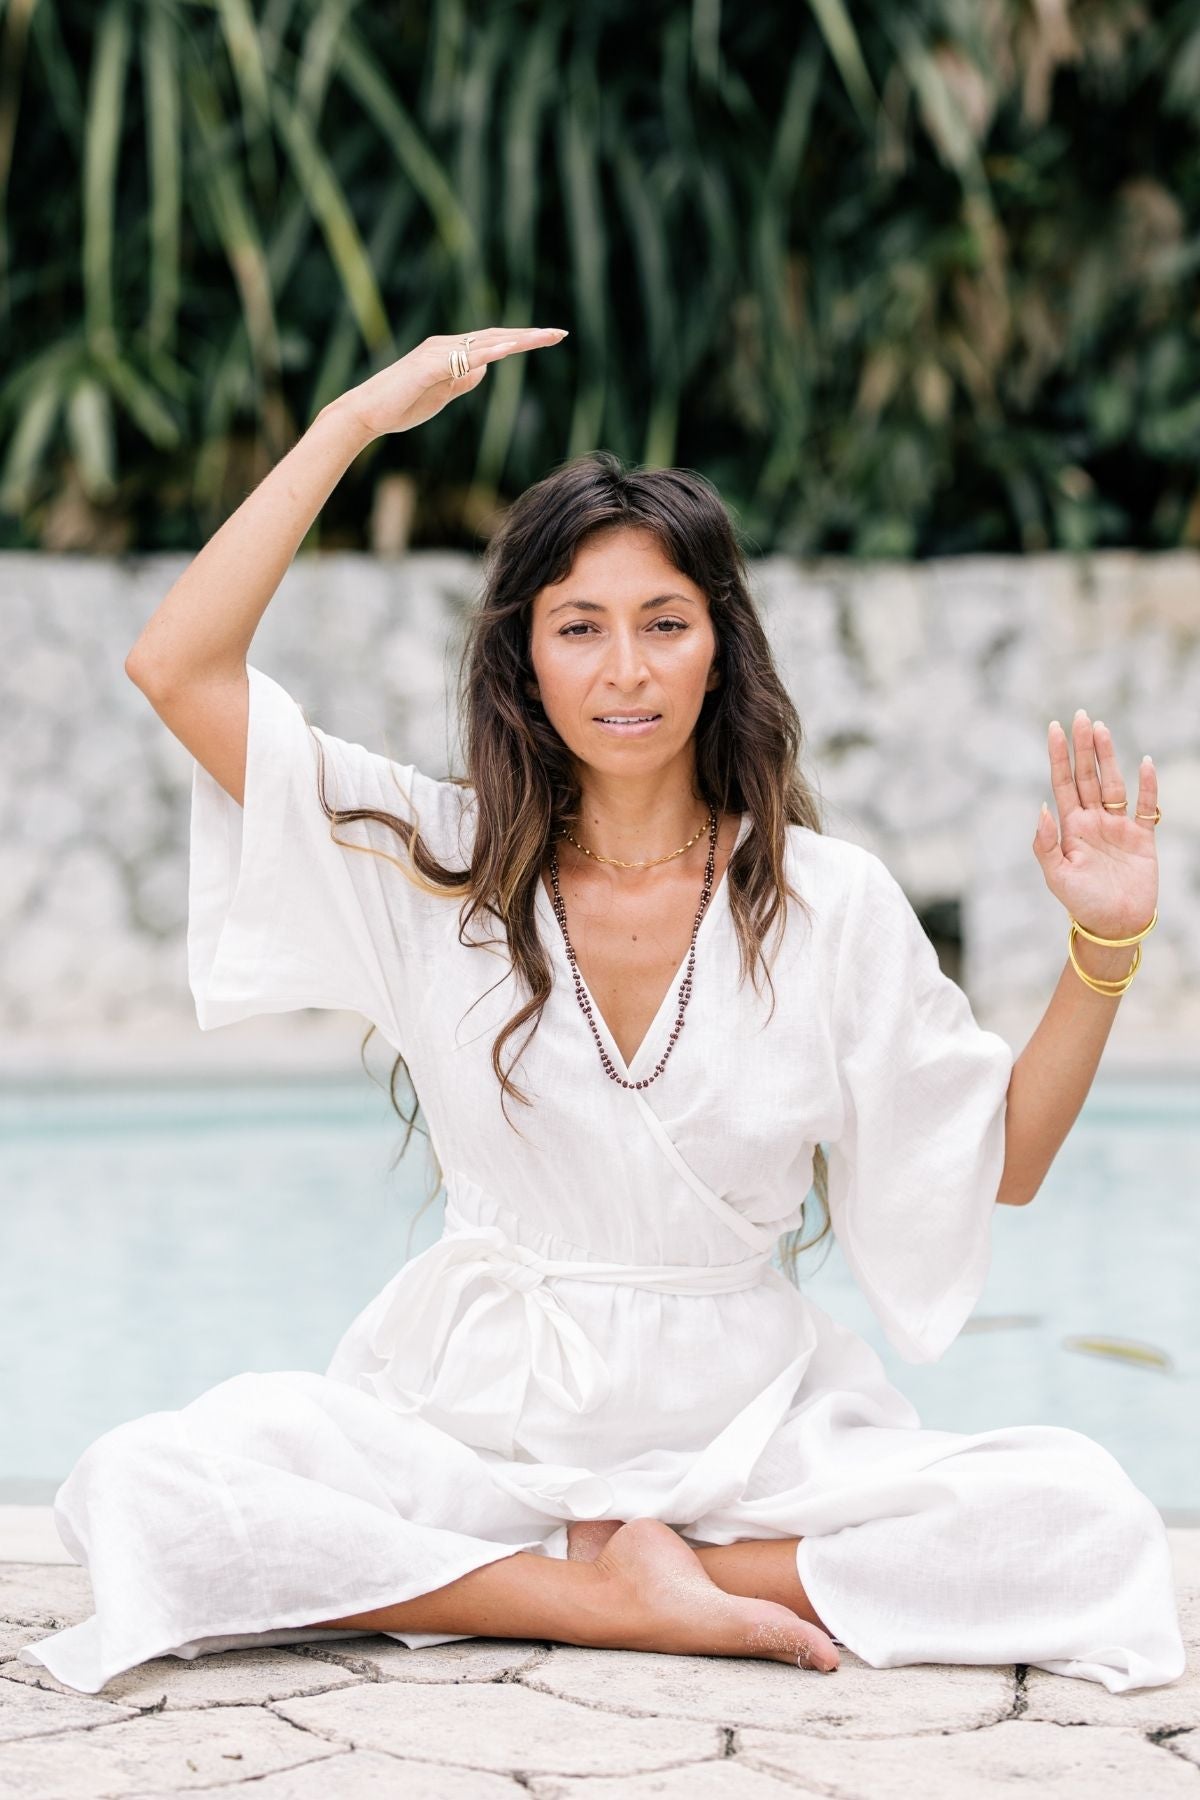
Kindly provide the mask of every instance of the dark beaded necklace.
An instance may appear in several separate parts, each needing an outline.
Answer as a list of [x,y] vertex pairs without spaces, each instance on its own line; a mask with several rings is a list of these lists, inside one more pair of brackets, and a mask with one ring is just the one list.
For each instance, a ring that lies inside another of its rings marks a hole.
[[716,809],[710,807],[708,852],[700,902],[692,932],[685,974],[680,984],[678,1013],[665,1051],[651,1076],[632,1082],[621,1076],[603,1044],[579,970],[568,932],[565,905],[559,889],[557,851],[552,840],[549,869],[554,895],[554,909],[563,937],[574,981],[576,996],[596,1043],[605,1072],[620,1085],[635,1089],[647,1088],[661,1074],[682,1029],[687,1005],[691,995],[697,934],[713,889],[718,816]]

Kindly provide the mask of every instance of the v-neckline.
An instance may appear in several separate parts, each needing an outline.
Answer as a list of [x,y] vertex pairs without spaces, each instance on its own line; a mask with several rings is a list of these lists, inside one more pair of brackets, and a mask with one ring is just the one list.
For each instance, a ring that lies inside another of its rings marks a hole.
[[[590,1003],[593,1016],[618,1072],[627,1080],[632,1079],[651,1041],[655,1040],[663,1015],[672,1001],[676,999],[691,950],[691,941],[669,981],[657,1009],[628,1065],[577,961],[575,965],[580,983]],[[726,887],[729,864],[748,831],[752,815],[747,811],[742,814],[737,834],[721,874],[715,884],[697,930],[696,945],[698,952],[709,921],[720,904],[727,905]],[[551,929],[554,951],[572,984],[571,1002],[576,1002],[570,964],[561,927],[540,869],[537,880],[537,901]]]

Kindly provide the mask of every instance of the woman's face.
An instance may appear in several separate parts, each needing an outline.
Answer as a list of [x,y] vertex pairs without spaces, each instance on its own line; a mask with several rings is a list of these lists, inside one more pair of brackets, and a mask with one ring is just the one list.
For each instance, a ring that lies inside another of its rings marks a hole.
[[[581,544],[567,577],[538,591],[532,607],[530,653],[539,696],[549,721],[579,762],[607,774],[647,776],[661,773],[689,744],[706,691],[718,685],[719,675],[713,665],[718,646],[705,594],[669,561],[654,534],[643,527],[604,528]],[[600,719],[618,712],[655,715],[656,723],[643,727],[605,726]]]

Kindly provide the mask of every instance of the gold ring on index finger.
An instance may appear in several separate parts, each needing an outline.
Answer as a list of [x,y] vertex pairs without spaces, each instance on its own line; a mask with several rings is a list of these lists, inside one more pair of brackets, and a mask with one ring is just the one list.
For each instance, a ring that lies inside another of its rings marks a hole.
[[460,378],[470,372],[469,351],[473,336],[467,336],[462,339],[464,349],[454,348],[449,353],[448,361],[452,378]]

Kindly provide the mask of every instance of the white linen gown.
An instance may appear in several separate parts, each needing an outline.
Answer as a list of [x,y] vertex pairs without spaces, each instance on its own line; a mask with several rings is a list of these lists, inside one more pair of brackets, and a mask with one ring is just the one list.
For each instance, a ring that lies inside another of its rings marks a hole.
[[[833,1636],[870,1665],[1022,1662],[1121,1690],[1172,1682],[1186,1667],[1166,1535],[1159,1512],[1107,1450],[1074,1429],[1016,1426],[966,1434],[924,1428],[873,1350],[768,1265],[780,1235],[800,1224],[817,1142],[827,1146],[832,1221],[844,1255],[898,1353],[915,1363],[937,1358],[958,1333],[984,1283],[1002,1160],[1010,1046],[979,1026],[885,863],[863,847],[794,825],[788,831],[789,877],[810,904],[811,918],[792,906],[770,989],[742,985],[724,876],[702,917],[686,1024],[664,1072],[648,1090],[626,1090],[606,1076],[576,998],[558,920],[540,882],[537,915],[554,971],[553,992],[515,1073],[536,1104],[508,1103],[521,1135],[504,1121],[489,1056],[495,1033],[521,1002],[502,936],[486,949],[458,942],[459,901],[422,894],[386,859],[337,846],[316,795],[318,734],[331,803],[415,815],[443,862],[468,865],[474,793],[314,728],[279,683],[252,666],[244,808],[195,765],[190,838],[188,973],[202,1030],[302,1006],[357,1010],[408,1060],[447,1186],[444,1236],[396,1273],[344,1333],[327,1371],[243,1372],[183,1405],[121,1423],[88,1446],[55,1495],[61,1541],[91,1575],[96,1613],[19,1652],[84,1693],[148,1658],[335,1636],[313,1624],[413,1598],[518,1550],[564,1556],[570,1520],[656,1516],[699,1543],[798,1536],[798,1575]],[[592,1005],[614,1065],[634,1081],[654,1069],[676,1014],[681,964],[630,1068]],[[403,856],[395,833],[361,820],[337,836]],[[450,1634],[393,1633],[408,1646],[451,1641]]]

